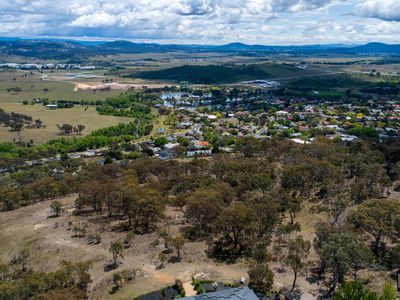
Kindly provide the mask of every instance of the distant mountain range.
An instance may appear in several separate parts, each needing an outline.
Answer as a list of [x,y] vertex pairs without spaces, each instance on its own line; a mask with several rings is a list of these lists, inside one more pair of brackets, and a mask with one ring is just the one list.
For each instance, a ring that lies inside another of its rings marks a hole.
[[213,52],[240,53],[250,55],[256,55],[272,53],[314,55],[340,54],[357,55],[355,54],[376,55],[374,54],[400,56],[400,45],[390,45],[382,43],[371,43],[359,46],[339,45],[315,45],[293,46],[278,46],[250,45],[239,43],[232,43],[224,45],[188,45],[168,44],[146,43],[135,43],[123,40],[110,42],[96,42],[44,39],[0,38],[0,56],[11,55],[44,59],[72,59],[83,58],[95,55],[124,54],[129,53],[143,53],[181,51],[182,52]]

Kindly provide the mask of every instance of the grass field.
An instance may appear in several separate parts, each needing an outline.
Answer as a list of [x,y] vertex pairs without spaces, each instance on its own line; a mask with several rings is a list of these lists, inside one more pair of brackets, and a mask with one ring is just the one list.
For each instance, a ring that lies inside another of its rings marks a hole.
[[[50,100],[69,100],[73,101],[88,100],[103,100],[108,97],[119,94],[122,92],[117,90],[103,92],[98,92],[94,93],[90,91],[84,91],[74,92],[74,81],[68,82],[69,81],[60,82],[41,80],[40,75],[36,73],[32,74],[28,72],[10,72],[0,72],[0,103],[21,103],[25,100],[30,101],[35,98],[47,98]],[[7,89],[16,87],[22,88],[22,92],[16,93],[7,91]],[[48,92],[45,92],[44,89],[48,89]],[[28,74],[25,76],[22,74]]]
[[[61,124],[65,123],[74,125],[81,124],[86,127],[83,132],[84,136],[97,129],[116,125],[120,123],[127,123],[133,120],[130,118],[109,116],[99,115],[96,111],[94,107],[90,107],[86,112],[84,107],[77,106],[69,109],[62,109],[50,110],[41,105],[25,105],[14,103],[0,103],[0,108],[4,109],[7,112],[19,112],[33,117],[33,119],[41,119],[46,126],[46,128],[38,129],[24,129],[21,134],[23,141],[28,141],[31,139],[36,143],[41,143],[53,138],[57,137],[58,130],[55,124]],[[0,142],[11,141],[16,137],[16,133],[8,131],[8,128],[4,127],[0,127]]]

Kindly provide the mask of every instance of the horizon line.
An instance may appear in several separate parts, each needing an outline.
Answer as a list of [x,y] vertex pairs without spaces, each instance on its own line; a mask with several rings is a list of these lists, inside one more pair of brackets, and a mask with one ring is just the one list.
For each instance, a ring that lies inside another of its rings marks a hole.
[[221,46],[233,44],[240,44],[248,46],[280,47],[295,47],[318,46],[360,46],[368,44],[375,43],[390,45],[398,45],[396,44],[389,44],[385,42],[377,41],[376,40],[372,41],[355,43],[321,43],[299,44],[253,44],[237,41],[228,41],[224,43],[218,44],[214,44],[205,42],[203,43],[183,42],[179,40],[141,39],[134,39],[119,37],[94,37],[82,36],[78,37],[72,36],[0,36],[0,40],[13,39],[18,40],[58,40],[63,41],[86,42],[105,42],[103,43],[121,41],[136,43],[148,44],[171,45],[194,46]]

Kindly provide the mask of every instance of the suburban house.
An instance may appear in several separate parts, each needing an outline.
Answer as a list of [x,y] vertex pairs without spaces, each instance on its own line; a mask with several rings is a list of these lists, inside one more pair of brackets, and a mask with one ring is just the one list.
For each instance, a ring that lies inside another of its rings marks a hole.
[[246,287],[240,287],[236,288],[231,288],[218,291],[209,293],[206,293],[194,296],[182,298],[182,299],[193,300],[258,300],[258,298],[254,292],[250,288]]

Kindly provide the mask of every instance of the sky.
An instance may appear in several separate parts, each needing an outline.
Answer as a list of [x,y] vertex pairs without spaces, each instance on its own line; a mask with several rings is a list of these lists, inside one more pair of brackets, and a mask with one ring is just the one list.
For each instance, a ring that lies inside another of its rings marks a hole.
[[115,40],[120,39],[136,41],[189,44],[223,44],[233,42],[240,42],[250,44],[277,45],[326,44],[358,44],[370,42],[400,43],[400,0],[89,0],[0,0],[0,37],[53,37],[92,40]]

